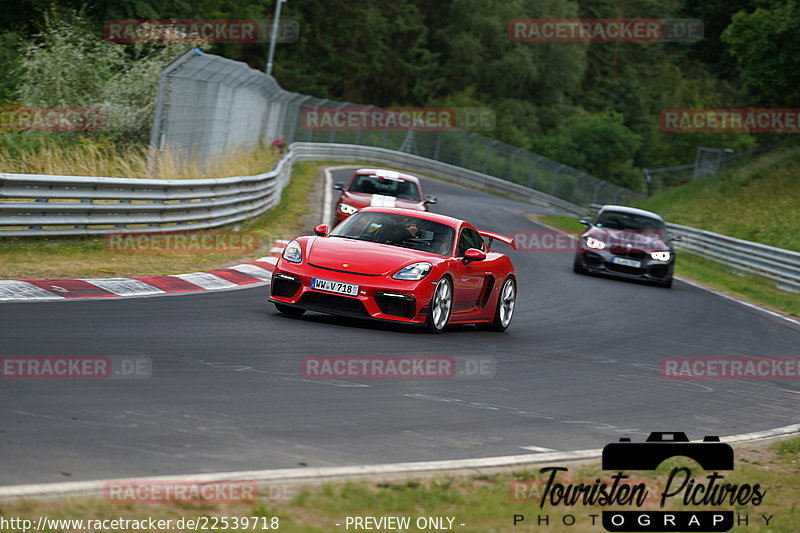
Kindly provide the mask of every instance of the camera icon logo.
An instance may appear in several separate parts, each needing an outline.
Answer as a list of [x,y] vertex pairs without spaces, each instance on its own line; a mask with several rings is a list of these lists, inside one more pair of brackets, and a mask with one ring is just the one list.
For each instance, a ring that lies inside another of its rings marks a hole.
[[683,456],[693,459],[705,470],[734,470],[734,455],[733,448],[728,444],[720,442],[719,436],[705,436],[702,442],[690,442],[685,433],[681,432],[652,432],[643,443],[631,442],[631,438],[621,438],[619,442],[609,444],[604,447],[602,455],[602,469],[607,470],[655,470],[664,460],[677,456]]

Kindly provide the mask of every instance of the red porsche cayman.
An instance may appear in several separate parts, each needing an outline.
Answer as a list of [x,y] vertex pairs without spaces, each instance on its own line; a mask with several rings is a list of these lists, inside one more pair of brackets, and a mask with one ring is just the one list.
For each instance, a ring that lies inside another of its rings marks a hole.
[[270,299],[281,313],[299,316],[308,310],[320,312],[426,326],[432,332],[439,333],[449,324],[475,323],[497,331],[504,331],[511,323],[517,295],[517,284],[511,260],[504,254],[489,250],[493,241],[497,240],[514,247],[513,239],[491,232],[477,230],[467,222],[447,216],[398,208],[366,207],[330,231],[325,224],[314,228],[316,235],[299,237],[287,245],[277,263],[271,280]]

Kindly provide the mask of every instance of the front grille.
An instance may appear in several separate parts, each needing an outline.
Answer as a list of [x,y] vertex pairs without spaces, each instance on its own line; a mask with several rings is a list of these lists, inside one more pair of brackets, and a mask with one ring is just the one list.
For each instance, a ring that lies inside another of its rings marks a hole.
[[617,264],[608,262],[606,265],[608,270],[626,274],[637,275],[642,275],[644,271],[642,268],[639,268],[622,265]]
[[319,292],[309,291],[298,301],[299,305],[307,307],[308,309],[339,314],[344,314],[360,316],[369,316],[361,301],[355,298],[323,293]]
[[279,277],[273,277],[271,284],[271,292],[273,296],[288,298],[294,296],[300,287],[300,283],[298,281],[283,279]]
[[611,250],[611,253],[617,256],[637,260],[643,260],[647,257],[646,253],[639,250],[633,249],[629,250],[624,248],[615,248]]
[[415,315],[415,301],[413,297],[407,295],[402,298],[395,296],[388,296],[383,293],[376,293],[375,300],[382,313],[412,319]]

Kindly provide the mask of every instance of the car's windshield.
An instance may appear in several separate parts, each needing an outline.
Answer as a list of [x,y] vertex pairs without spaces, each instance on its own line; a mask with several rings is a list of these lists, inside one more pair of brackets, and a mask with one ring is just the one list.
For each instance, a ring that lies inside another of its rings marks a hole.
[[357,175],[354,179],[349,191],[354,192],[390,196],[413,201],[419,201],[419,192],[415,183],[397,178],[389,178],[372,175]]
[[444,224],[412,216],[388,213],[374,212],[359,212],[350,217],[331,232],[331,236],[371,241],[423,251],[445,256],[451,256],[455,232],[453,228]]
[[595,222],[595,226],[608,229],[637,231],[659,233],[663,233],[666,229],[662,221],[652,217],[624,212],[616,211],[605,211],[600,214]]

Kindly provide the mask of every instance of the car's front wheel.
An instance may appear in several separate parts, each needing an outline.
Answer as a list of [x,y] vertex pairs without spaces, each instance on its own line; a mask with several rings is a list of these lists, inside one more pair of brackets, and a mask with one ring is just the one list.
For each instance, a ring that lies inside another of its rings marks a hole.
[[285,314],[291,316],[299,316],[303,315],[306,311],[306,309],[295,307],[277,303],[274,303],[275,307],[280,313]]
[[515,308],[517,293],[515,281],[513,277],[508,277],[504,282],[499,295],[495,315],[493,321],[487,325],[488,329],[495,331],[502,332],[506,330],[510,324]]
[[443,277],[437,284],[430,302],[430,307],[427,324],[429,330],[434,333],[439,333],[443,331],[446,326],[450,316],[452,308],[452,298],[453,292],[452,287],[452,283],[448,277]]

